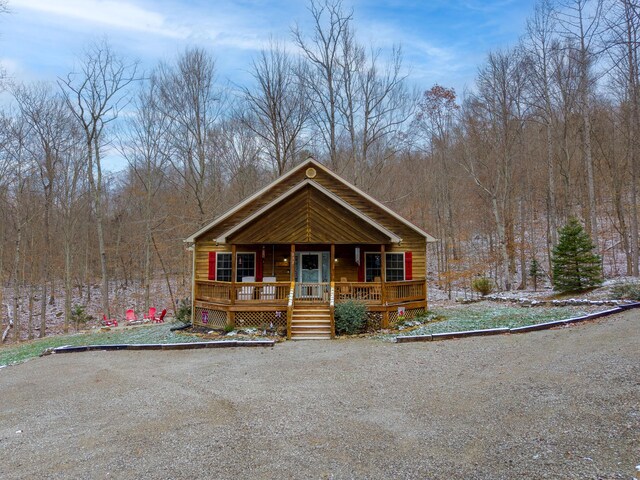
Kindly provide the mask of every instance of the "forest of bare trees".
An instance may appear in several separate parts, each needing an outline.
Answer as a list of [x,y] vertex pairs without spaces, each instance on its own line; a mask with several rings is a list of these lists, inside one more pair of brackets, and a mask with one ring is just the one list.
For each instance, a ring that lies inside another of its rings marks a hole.
[[[338,0],[314,0],[309,5],[310,27],[291,26],[290,42],[271,40],[248,67],[253,82],[237,87],[220,78],[214,50],[194,46],[148,71],[116,52],[106,40],[88,45],[68,74],[47,83],[24,84],[5,77],[2,84],[14,100],[0,112],[0,274],[2,278],[2,332],[11,322],[14,339],[45,335],[51,315],[64,319],[64,331],[73,328],[71,313],[75,305],[94,305],[91,316],[121,315],[131,298],[122,292],[135,291],[139,310],[158,303],[152,285],[161,284],[171,306],[189,292],[190,254],[181,240],[226,209],[311,155],[439,239],[431,248],[430,284],[454,296],[479,275],[490,275],[502,289],[529,288],[528,268],[534,259],[547,273],[558,230],[572,216],[579,218],[598,245],[606,277],[639,276],[638,178],[640,174],[638,39],[640,8],[636,0],[539,0],[517,45],[488,53],[478,68],[474,85],[466,92],[457,92],[445,85],[415,85],[399,45],[389,52],[359,41],[356,14]],[[105,156],[120,156],[127,167],[115,172],[104,167]]]

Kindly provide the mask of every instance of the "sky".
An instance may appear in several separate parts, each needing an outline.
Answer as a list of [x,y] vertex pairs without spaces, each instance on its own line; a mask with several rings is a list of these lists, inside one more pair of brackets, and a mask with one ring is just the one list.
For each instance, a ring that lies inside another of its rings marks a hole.
[[[140,62],[142,69],[149,70],[162,60],[171,61],[188,46],[200,46],[209,50],[216,60],[221,81],[250,86],[250,61],[272,38],[291,44],[291,27],[298,24],[303,32],[310,32],[310,16],[306,0],[8,0],[9,13],[0,16],[0,63],[12,78],[18,81],[52,81],[72,71],[86,44],[106,37],[119,54]],[[436,84],[454,88],[459,94],[473,85],[476,72],[491,50],[512,46],[524,32],[526,19],[533,11],[533,0],[343,0],[344,7],[353,9],[354,23],[359,41],[389,51],[395,45],[401,45],[410,82],[422,91]]]

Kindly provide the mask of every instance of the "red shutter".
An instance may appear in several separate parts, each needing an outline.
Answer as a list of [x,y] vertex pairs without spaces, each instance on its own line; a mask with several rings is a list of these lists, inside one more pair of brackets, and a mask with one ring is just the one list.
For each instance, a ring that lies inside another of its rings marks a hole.
[[208,279],[211,280],[215,280],[216,278],[216,252],[209,252],[208,255]]
[[361,248],[360,253],[360,263],[358,267],[358,282],[364,282],[365,280],[365,257],[364,248]]
[[405,252],[405,280],[412,280],[412,252]]
[[263,280],[263,264],[262,251],[260,248],[256,254],[256,261],[255,272],[256,282],[262,282]]

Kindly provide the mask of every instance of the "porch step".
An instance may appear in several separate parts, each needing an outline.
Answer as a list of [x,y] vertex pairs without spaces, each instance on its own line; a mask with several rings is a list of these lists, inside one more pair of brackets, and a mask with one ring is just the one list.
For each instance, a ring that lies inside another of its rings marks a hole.
[[331,338],[331,317],[329,308],[322,305],[302,305],[294,307],[292,314],[291,331],[291,338],[295,340],[322,340]]

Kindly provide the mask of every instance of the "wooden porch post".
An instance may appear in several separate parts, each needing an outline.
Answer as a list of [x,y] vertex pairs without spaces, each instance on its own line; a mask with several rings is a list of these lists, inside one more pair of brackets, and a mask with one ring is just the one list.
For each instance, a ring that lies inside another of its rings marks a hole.
[[196,257],[197,253],[196,246],[195,241],[190,248],[192,255],[192,288],[191,311],[191,322],[194,326],[195,312],[195,308],[196,298],[198,294],[196,290],[197,286],[196,279]]
[[425,269],[424,284],[425,304],[425,311],[428,310],[428,295],[427,274],[427,270],[426,265],[428,265],[428,260],[427,256],[428,254],[428,250],[429,249],[425,248]]
[[295,244],[291,244],[290,257],[290,279],[291,283],[296,281],[295,276]]
[[389,312],[386,303],[386,260],[385,245],[381,244],[380,250],[381,258],[381,302],[384,309],[382,319],[382,328],[389,328]]
[[335,280],[335,244],[332,243],[330,247],[330,282],[334,282]]
[[[231,293],[230,304],[232,307],[235,303],[236,297],[236,284],[237,266],[236,249],[236,245],[232,243],[232,268],[231,289]],[[227,315],[227,321],[230,326],[235,327],[235,312],[232,310],[228,310]]]

